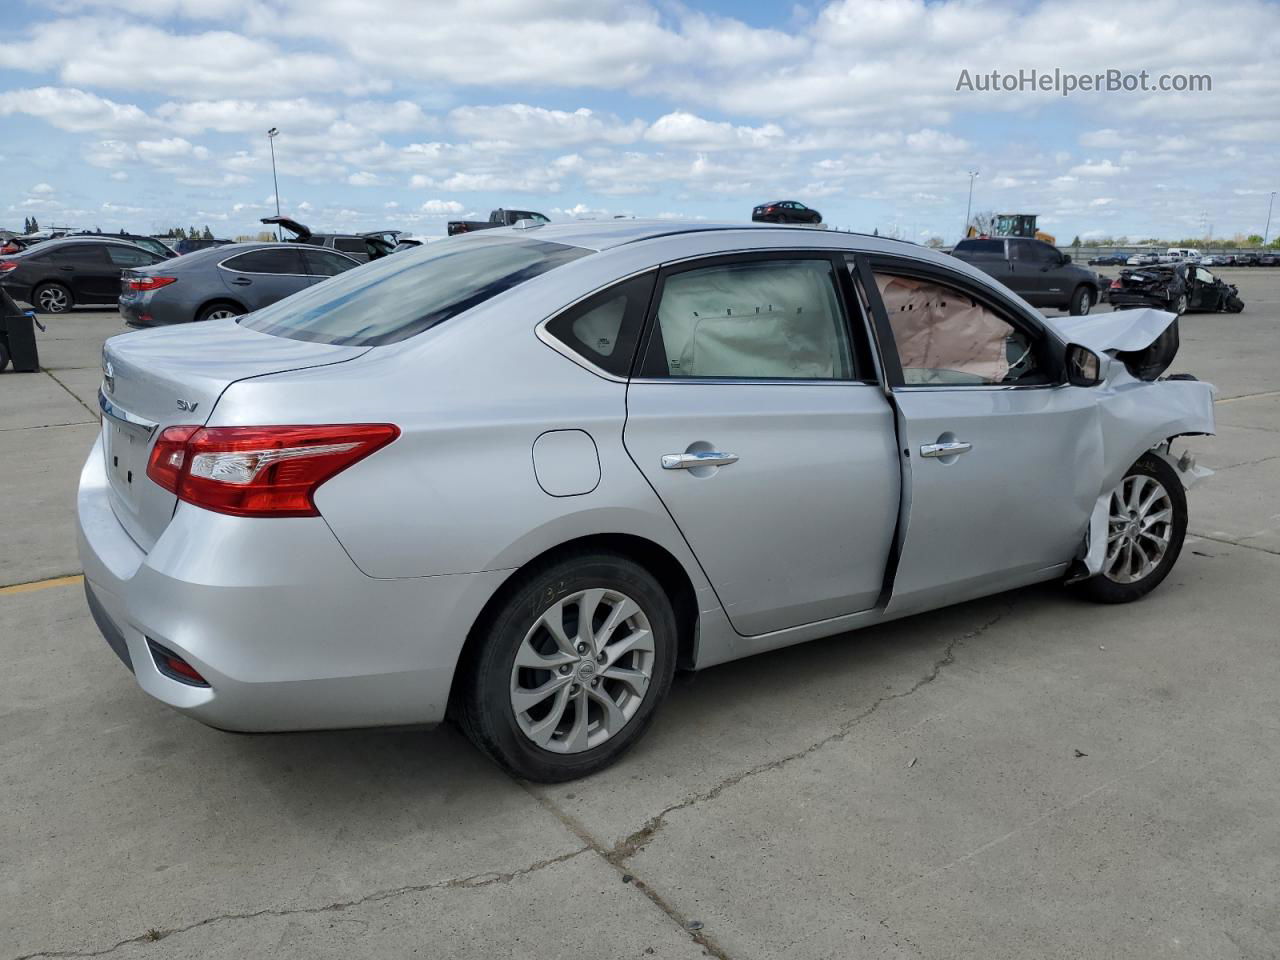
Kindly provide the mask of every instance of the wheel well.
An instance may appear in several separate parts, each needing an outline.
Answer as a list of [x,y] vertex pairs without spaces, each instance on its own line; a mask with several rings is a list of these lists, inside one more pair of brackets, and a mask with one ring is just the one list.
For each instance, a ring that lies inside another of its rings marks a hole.
[[[513,591],[540,568],[554,563],[567,554],[588,550],[604,550],[622,555],[641,565],[657,579],[672,602],[677,624],[678,636],[677,669],[691,669],[695,661],[698,613],[695,590],[681,563],[665,548],[645,538],[626,534],[596,534],[568,541],[548,550],[525,563],[502,583],[485,605],[470,628],[454,674],[453,689],[457,689],[458,677],[467,666],[479,643],[483,628]],[[450,703],[454,700],[451,690]]]
[[243,312],[247,312],[241,304],[231,298],[223,296],[212,298],[200,305],[194,313],[193,320],[198,318],[207,310],[212,306],[224,304],[234,308]]

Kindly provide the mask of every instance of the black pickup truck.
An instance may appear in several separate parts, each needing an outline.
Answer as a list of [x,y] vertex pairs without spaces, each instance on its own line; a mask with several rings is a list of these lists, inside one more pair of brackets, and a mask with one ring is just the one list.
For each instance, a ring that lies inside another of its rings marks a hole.
[[1099,302],[1101,282],[1095,272],[1072,263],[1070,258],[1049,243],[1029,238],[993,238],[981,237],[962,240],[952,249],[952,254],[995,278],[1034,306],[1067,310],[1074,315],[1088,314],[1093,305]]
[[505,226],[511,226],[522,220],[531,220],[537,223],[547,223],[551,221],[546,216],[538,212],[523,210],[513,210],[500,208],[491,212],[487,221],[451,221],[447,223],[447,231],[450,236],[487,229]]

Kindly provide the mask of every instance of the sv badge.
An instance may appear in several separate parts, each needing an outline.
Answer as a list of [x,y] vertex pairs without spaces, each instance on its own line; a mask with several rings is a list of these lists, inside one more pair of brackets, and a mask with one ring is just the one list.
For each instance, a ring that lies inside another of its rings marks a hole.
[[176,401],[178,409],[189,412],[195,412],[198,406],[198,402],[191,402],[180,398]]

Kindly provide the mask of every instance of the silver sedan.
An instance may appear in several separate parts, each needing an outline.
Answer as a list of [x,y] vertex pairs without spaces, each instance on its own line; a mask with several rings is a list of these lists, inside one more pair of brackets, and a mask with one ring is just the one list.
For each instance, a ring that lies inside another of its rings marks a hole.
[[881,238],[784,227],[627,222],[502,229],[441,241],[334,277],[245,317],[116,336],[103,349],[102,431],[83,469],[77,503],[89,608],[107,640],[147,693],[214,727],[250,731],[435,723],[452,716],[494,760],[520,776],[548,782],[585,775],[614,760],[645,732],[678,669],[696,669],[1032,583],[1066,579],[1086,599],[1132,601],[1161,583],[1177,559],[1188,523],[1185,488],[1206,472],[1170,449],[1175,436],[1213,433],[1213,387],[1189,377],[1160,378],[1178,347],[1176,318],[1151,310],[1050,321],[981,272],[922,247]]

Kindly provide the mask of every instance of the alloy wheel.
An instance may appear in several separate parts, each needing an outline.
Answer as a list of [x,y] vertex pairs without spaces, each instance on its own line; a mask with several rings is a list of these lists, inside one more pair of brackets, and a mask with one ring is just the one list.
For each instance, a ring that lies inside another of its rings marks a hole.
[[1127,477],[1112,494],[1110,504],[1107,552],[1103,567],[1104,576],[1116,583],[1134,583],[1147,577],[1159,566],[1168,550],[1173,529],[1173,505],[1165,488],[1157,479],[1144,474],[1134,474]]
[[58,287],[45,287],[38,294],[38,305],[42,311],[50,313],[61,313],[69,308],[69,300],[66,291]]
[[205,318],[206,321],[227,319],[236,317],[242,315],[230,309],[218,309],[207,314]]
[[648,618],[633,599],[615,590],[594,587],[557,599],[544,610],[526,634],[517,651],[511,673],[510,703],[520,731],[537,746],[552,752],[574,754],[597,747],[613,737],[636,715],[649,690],[655,664],[654,638]]

